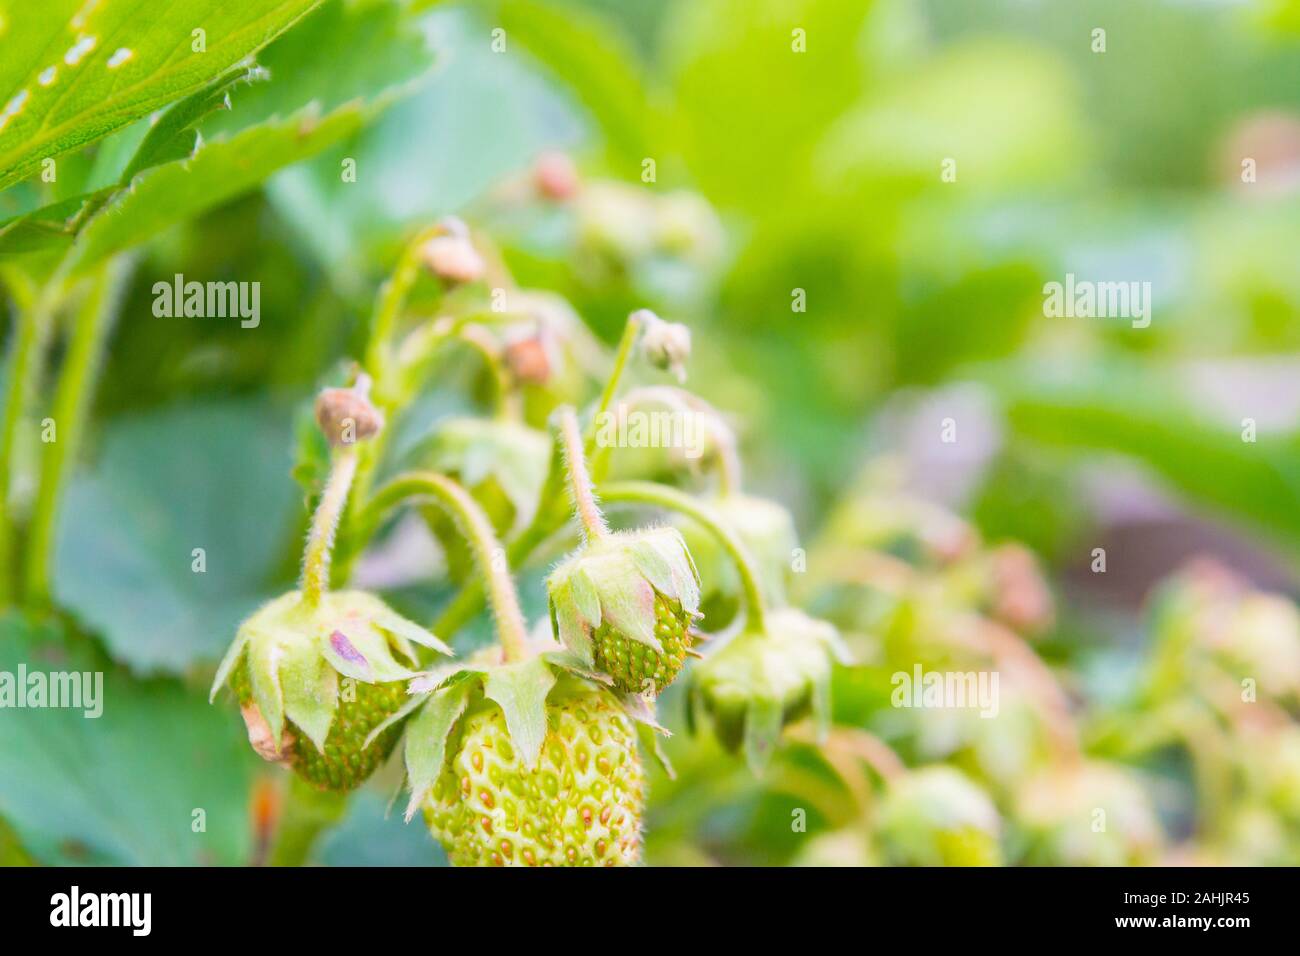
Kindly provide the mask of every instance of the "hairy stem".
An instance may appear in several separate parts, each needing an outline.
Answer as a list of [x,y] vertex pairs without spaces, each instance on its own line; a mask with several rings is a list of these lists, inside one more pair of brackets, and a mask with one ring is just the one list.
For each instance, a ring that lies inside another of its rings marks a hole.
[[14,300],[15,330],[6,383],[3,416],[0,420],[0,608],[12,603],[15,584],[14,559],[15,549],[11,494],[14,453],[20,426],[27,416],[28,405],[33,395],[40,372],[44,333],[56,306],[57,298],[51,286],[37,296],[24,277],[11,275],[9,285]]
[[628,318],[620,341],[613,368],[603,390],[592,419],[585,445],[586,456],[590,458],[595,451],[599,424],[608,412],[615,396],[633,349],[643,324],[634,311]]
[[754,563],[746,547],[734,533],[719,522],[691,496],[670,487],[651,482],[627,481],[600,486],[599,493],[605,501],[649,504],[682,514],[696,521],[716,538],[731,559],[737,569],[745,596],[748,626],[751,630],[764,632],[766,606],[754,567]]
[[365,523],[376,520],[385,512],[401,503],[418,498],[433,498],[456,523],[469,544],[486,585],[506,659],[511,662],[526,659],[530,653],[526,635],[526,627],[514,581],[510,573],[507,553],[498,540],[488,518],[479,505],[461,485],[443,475],[428,471],[402,473],[380,488],[366,509]]
[[26,551],[24,596],[28,603],[40,605],[48,602],[51,552],[58,514],[69,472],[80,446],[89,404],[121,283],[126,271],[124,266],[111,264],[100,269],[94,277],[77,311],[69,337],[69,349],[60,372],[51,416],[58,431],[57,440],[44,444],[39,487],[31,520]]
[[572,408],[566,406],[558,411],[558,434],[564,453],[565,465],[573,498],[574,510],[581,523],[585,540],[598,540],[609,535],[609,527],[596,501],[584,451],[582,435],[576,414]]
[[279,819],[274,842],[267,861],[272,866],[285,867],[306,865],[319,836],[344,817],[348,801],[344,794],[318,790],[291,773],[279,812]]
[[322,595],[328,591],[332,550],[336,529],[356,473],[358,462],[358,448],[354,443],[335,448],[329,477],[313,517],[303,561],[301,588],[305,602],[312,607],[319,605]]

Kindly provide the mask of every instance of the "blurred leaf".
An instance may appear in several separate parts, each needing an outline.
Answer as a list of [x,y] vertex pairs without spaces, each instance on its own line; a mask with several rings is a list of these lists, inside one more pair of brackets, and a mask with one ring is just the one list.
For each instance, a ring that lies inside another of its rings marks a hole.
[[572,4],[531,0],[499,0],[494,21],[500,23],[510,38],[520,43],[547,68],[556,79],[570,88],[583,106],[589,109],[605,136],[612,165],[622,170],[624,178],[639,173],[641,159],[651,154],[647,139],[654,138],[655,151],[662,152],[669,147],[654,115],[643,77],[644,70],[635,51],[609,20]]
[[331,143],[362,128],[364,110],[353,104],[322,117],[308,111],[295,117],[250,128],[228,140],[210,142],[190,160],[160,166],[138,179],[134,186],[102,210],[83,230],[72,253],[73,274],[83,273],[104,258],[146,240],[171,225],[193,217],[259,185],[273,171],[319,152]]
[[269,72],[270,80],[240,93],[234,110],[210,118],[202,130],[208,138],[228,134],[271,119],[290,116],[312,103],[323,114],[359,100],[378,110],[397,97],[413,91],[415,83],[428,73],[434,62],[433,52],[417,21],[395,0],[328,0],[296,27],[258,54],[258,64]]
[[[408,227],[457,210],[482,194],[504,175],[521,169],[542,149],[578,139],[582,128],[570,105],[550,90],[524,58],[493,54],[487,40],[488,26],[464,10],[435,11],[426,22],[436,52],[445,54],[446,67],[428,87],[396,105],[362,133],[314,160],[280,173],[266,187],[271,200],[298,232],[304,244],[325,264],[336,287],[369,300],[373,290],[364,286],[375,259],[389,262],[385,244],[397,242]],[[342,182],[339,164],[347,157],[356,161],[357,182]]]
[[[89,5],[82,0],[45,0],[41,4],[4,0],[0,5],[0,19],[5,25],[5,55],[0,61],[0,97],[5,103],[0,124],[0,190],[32,174],[44,160],[95,141],[166,104],[194,92],[272,39],[314,6],[319,0],[246,0],[236,5],[219,0],[187,0],[149,11],[150,0]],[[196,24],[204,31],[204,49],[193,51]]]
[[1182,395],[1182,387],[1173,377],[1133,363],[1112,361],[1083,367],[1012,366],[996,376],[995,386],[1005,402],[1008,423],[1018,435],[1049,447],[1117,452],[1145,463],[1163,479],[1189,497],[1229,515],[1249,519],[1263,530],[1287,537],[1293,548],[1300,532],[1300,434],[1261,433],[1255,443],[1243,442],[1240,431],[1207,422]]
[[[691,173],[714,201],[760,213],[772,206],[797,205],[810,149],[830,121],[858,98],[866,72],[855,47],[872,4],[867,0],[681,0],[674,9],[667,56],[673,75],[682,146]],[[794,52],[795,29],[803,31],[807,52]]]
[[[229,403],[185,406],[111,421],[105,429],[102,455],[94,470],[75,479],[69,489],[56,554],[56,597],[102,635],[112,655],[139,672],[180,672],[220,657],[243,617],[271,595],[271,570],[276,567],[286,534],[291,533],[300,501],[292,478],[288,416],[282,406]],[[196,548],[202,548],[206,571],[193,571]]]
[[[201,696],[170,680],[137,681],[109,663],[83,639],[68,636],[57,623],[39,624],[15,614],[0,617],[0,672],[98,672],[102,677],[102,716],[87,719],[83,709],[5,709],[0,720],[0,809],[29,853],[43,863],[132,865],[237,865],[246,862],[251,848],[247,793],[256,759],[247,745],[242,724],[232,708],[210,707]],[[194,832],[195,810],[203,810],[205,831]]]
[[392,810],[381,795],[371,790],[363,790],[350,800],[347,816],[322,839],[314,851],[315,861],[322,865],[339,867],[392,866],[415,867],[448,865],[441,845],[433,839],[421,817],[409,824],[404,823],[400,812]]

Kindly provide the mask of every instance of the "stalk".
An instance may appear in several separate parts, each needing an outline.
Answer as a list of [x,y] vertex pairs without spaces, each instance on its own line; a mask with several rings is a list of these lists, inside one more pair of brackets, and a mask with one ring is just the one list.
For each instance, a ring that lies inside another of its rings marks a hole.
[[366,520],[377,520],[387,510],[413,498],[433,498],[457,524],[470,546],[487,589],[507,662],[523,660],[530,656],[525,624],[515,584],[509,570],[508,556],[498,540],[489,519],[478,504],[462,486],[443,475],[428,470],[401,474],[379,489],[366,509]]
[[331,556],[336,529],[356,473],[358,462],[358,449],[356,443],[335,447],[330,475],[313,518],[304,557],[301,586],[303,597],[309,607],[316,607],[329,588]]
[[0,421],[0,608],[12,603],[16,581],[14,569],[14,531],[10,498],[13,469],[13,460],[19,427],[26,417],[28,404],[35,390],[40,371],[44,332],[55,309],[58,297],[51,282],[40,295],[33,294],[30,284],[15,280],[10,283],[16,313],[14,342],[9,365],[3,415]]
[[70,470],[75,463],[85,429],[87,413],[122,280],[127,272],[125,266],[109,264],[95,275],[76,314],[69,338],[70,345],[56,387],[52,418],[60,432],[57,440],[44,445],[39,488],[31,520],[27,546],[24,596],[29,603],[39,605],[48,603],[51,554],[58,515]]
[[574,510],[580,521],[585,541],[597,540],[607,537],[611,531],[596,501],[584,451],[582,435],[576,414],[570,406],[558,411],[558,433],[574,503]]
[[716,538],[733,562],[738,572],[745,596],[748,626],[751,631],[765,632],[765,620],[766,606],[753,564],[746,547],[732,531],[720,523],[692,497],[673,488],[651,482],[629,481],[607,484],[599,489],[602,498],[609,503],[619,501],[653,505],[685,515],[696,521]]

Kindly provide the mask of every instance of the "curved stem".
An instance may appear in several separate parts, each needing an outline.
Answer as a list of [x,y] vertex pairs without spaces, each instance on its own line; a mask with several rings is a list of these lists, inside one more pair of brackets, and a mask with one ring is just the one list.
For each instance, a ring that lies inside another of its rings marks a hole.
[[314,515],[304,556],[301,587],[304,599],[310,607],[318,606],[322,595],[329,590],[330,561],[335,532],[357,470],[358,450],[354,443],[335,448],[330,475]]
[[603,390],[592,419],[585,445],[585,452],[588,457],[592,456],[596,446],[596,437],[599,424],[607,413],[619,386],[633,348],[643,324],[634,311],[627,320],[615,359],[614,366]]
[[69,337],[69,349],[59,376],[51,417],[60,432],[56,440],[45,444],[39,486],[29,530],[25,568],[25,598],[30,603],[45,604],[49,597],[49,567],[55,527],[69,471],[79,449],[87,409],[117,298],[117,291],[126,268],[110,264],[96,274],[77,312]]
[[507,661],[524,660],[531,654],[526,636],[526,627],[514,581],[510,574],[506,551],[501,547],[489,520],[479,504],[459,484],[436,472],[421,471],[401,474],[380,488],[366,508],[367,521],[373,520],[389,509],[412,498],[431,497],[444,508],[456,523],[467,540],[486,584]]
[[565,464],[573,497],[574,509],[582,525],[585,540],[597,540],[609,536],[609,527],[596,501],[584,451],[582,436],[576,414],[572,408],[566,406],[558,411],[558,430],[564,453]]
[[746,598],[747,620],[750,629],[760,632],[764,631],[766,606],[752,560],[745,546],[733,532],[719,522],[692,497],[673,488],[651,482],[629,481],[607,484],[599,489],[601,497],[608,502],[620,501],[650,504],[686,515],[696,521],[715,537],[732,560],[738,572]]

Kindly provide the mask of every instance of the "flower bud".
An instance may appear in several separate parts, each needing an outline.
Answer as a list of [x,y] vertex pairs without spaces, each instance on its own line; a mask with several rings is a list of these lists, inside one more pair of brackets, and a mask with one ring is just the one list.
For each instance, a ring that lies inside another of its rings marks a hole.
[[579,177],[572,159],[565,153],[558,151],[547,151],[538,156],[533,166],[533,177],[535,186],[539,194],[548,199],[556,201],[568,200],[576,194],[579,188]]
[[384,424],[383,415],[373,405],[363,392],[355,388],[327,388],[318,395],[315,406],[315,414],[318,425],[329,443],[336,447],[353,444],[370,438],[379,432]]
[[486,264],[472,243],[468,230],[462,221],[454,217],[449,217],[441,222],[442,233],[426,240],[420,249],[420,255],[427,268],[436,276],[449,284],[464,284],[478,281],[486,273]]
[[647,360],[657,368],[671,371],[682,384],[686,378],[685,362],[689,359],[691,350],[691,336],[689,328],[683,324],[664,321],[649,309],[642,309],[632,314],[644,325],[641,342],[642,351]]

